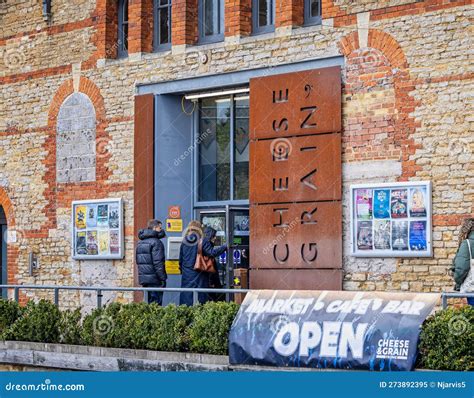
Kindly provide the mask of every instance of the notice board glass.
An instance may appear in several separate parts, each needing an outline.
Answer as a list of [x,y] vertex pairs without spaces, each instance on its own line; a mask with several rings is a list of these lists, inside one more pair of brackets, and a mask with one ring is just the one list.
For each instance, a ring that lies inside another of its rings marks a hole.
[[122,199],[102,199],[98,200],[94,200],[72,201],[72,258],[80,260],[121,259],[124,257],[123,214],[123,208]]
[[409,182],[353,185],[350,187],[351,195],[351,255],[359,257],[432,257],[432,226],[431,195],[431,183],[424,181],[420,182]]

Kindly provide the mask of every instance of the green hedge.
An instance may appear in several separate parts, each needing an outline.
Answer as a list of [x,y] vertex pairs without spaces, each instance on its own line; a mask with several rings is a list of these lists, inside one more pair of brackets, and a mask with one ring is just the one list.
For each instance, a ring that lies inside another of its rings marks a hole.
[[127,304],[113,303],[106,307],[94,311],[82,319],[80,309],[61,311],[52,303],[41,299],[38,303],[31,301],[23,309],[13,301],[0,300],[0,336],[2,340],[44,342],[122,348],[145,349],[163,351],[188,352],[219,354],[227,354],[229,329],[239,308],[235,303],[211,302],[193,307],[170,305],[161,308],[155,304],[135,303]]
[[[52,303],[42,300],[37,303],[30,302],[23,308],[10,301],[0,300],[0,339],[11,340],[88,345],[108,347],[216,354],[227,354],[229,330],[239,308],[236,303],[212,302],[192,307],[169,305],[163,308],[154,304],[136,303],[126,304],[114,303],[102,309],[97,309],[82,319],[80,310],[70,311],[60,311]],[[420,353],[418,367],[429,369],[452,370],[474,370],[474,307],[466,306],[461,308],[439,311],[425,321],[422,327],[419,346]]]
[[458,308],[450,308],[438,312],[430,317],[424,322],[420,336],[419,350],[420,354],[419,366],[428,369],[450,370],[459,371],[474,370],[474,309],[471,305]]
[[58,343],[60,334],[59,325],[61,317],[61,313],[55,305],[45,300],[40,300],[37,304],[32,301],[28,302],[21,315],[16,321],[3,331],[2,336],[3,340],[13,340],[52,343]]
[[0,299],[0,335],[4,333],[5,329],[9,328],[17,319],[21,316],[22,310],[18,303],[14,301]]

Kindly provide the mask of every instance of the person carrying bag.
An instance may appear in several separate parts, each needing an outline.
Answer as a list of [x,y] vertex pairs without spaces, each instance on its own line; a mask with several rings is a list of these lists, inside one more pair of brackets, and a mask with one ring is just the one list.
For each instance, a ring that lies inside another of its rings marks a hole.
[[[463,221],[459,235],[459,240],[458,249],[455,258],[454,258],[452,270],[455,283],[455,290],[459,291],[462,293],[473,293],[474,291],[474,218],[468,218]],[[467,298],[467,303],[474,306],[474,298]]]
[[[203,233],[201,225],[198,221],[191,221],[184,234],[183,241],[180,248],[179,264],[182,275],[181,282],[181,287],[186,288],[201,288],[205,289],[209,288],[209,277],[215,269],[215,258],[227,250],[227,246],[214,247],[216,232],[213,228],[206,227]],[[193,292],[184,292],[180,294],[180,305],[193,306]],[[198,301],[202,304],[209,300],[209,295],[206,293],[198,293]]]

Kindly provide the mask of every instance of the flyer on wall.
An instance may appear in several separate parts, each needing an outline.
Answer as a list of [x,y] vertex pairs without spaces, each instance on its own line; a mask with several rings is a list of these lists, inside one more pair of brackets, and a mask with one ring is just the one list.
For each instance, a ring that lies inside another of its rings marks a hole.
[[365,219],[370,220],[372,217],[372,189],[357,189],[356,192],[356,197],[357,219]]
[[120,250],[119,231],[113,230],[111,230],[110,233],[110,253],[113,254],[118,254]]
[[97,226],[97,206],[95,205],[87,205],[87,213],[86,224],[87,228],[93,228]]
[[97,216],[98,217],[97,224],[98,227],[108,227],[109,225],[109,220],[108,215],[109,217],[108,210],[108,205],[106,204],[100,204],[102,205],[98,205]]
[[390,220],[374,220],[374,248],[378,250],[391,250],[391,228]]
[[390,218],[390,189],[375,189],[374,192],[374,199],[373,210],[374,218],[384,219],[385,218]]
[[98,253],[97,231],[87,231],[87,255],[97,255]]
[[410,243],[410,249],[416,251],[425,251],[427,248],[426,225],[426,221],[410,221],[410,238],[409,236]]
[[80,232],[76,232],[76,243],[75,250],[78,255],[87,255],[86,233],[85,231],[84,231]]
[[86,219],[87,207],[85,206],[80,205],[75,207],[75,223],[76,229],[85,229],[86,227]]
[[358,221],[357,240],[357,245],[359,250],[372,250],[372,221]]
[[110,204],[109,207],[109,228],[118,228],[119,226],[119,208],[118,204]]
[[98,232],[98,236],[99,254],[101,255],[105,255],[109,254],[109,244],[110,240],[109,235],[109,231],[107,230],[99,230]]
[[427,215],[426,197],[427,197],[426,193],[426,189],[427,188],[423,187],[410,188],[410,201],[409,199],[410,207],[410,217],[426,217]]
[[408,221],[392,221],[392,249],[400,251],[408,250]]
[[407,198],[408,194],[407,189],[391,189],[391,218],[407,218]]

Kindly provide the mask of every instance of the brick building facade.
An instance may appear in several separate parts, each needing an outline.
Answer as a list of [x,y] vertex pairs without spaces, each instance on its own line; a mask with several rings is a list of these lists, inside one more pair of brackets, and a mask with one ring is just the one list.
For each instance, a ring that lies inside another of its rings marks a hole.
[[[7,0],[0,3],[0,95],[0,199],[8,224],[7,283],[134,286],[133,252],[135,231],[154,210],[143,184],[154,184],[146,164],[140,163],[139,146],[147,136],[137,134],[137,121],[148,117],[136,101],[138,86],[261,68],[269,68],[311,60],[342,59],[343,289],[352,290],[438,291],[453,288],[449,270],[457,245],[457,230],[462,218],[474,215],[473,163],[473,62],[472,2],[464,0],[425,0],[414,2],[403,0],[322,0],[320,23],[304,24],[304,0],[275,0],[274,31],[252,34],[252,0],[224,0],[223,40],[201,44],[198,38],[199,0],[173,0],[171,4],[171,37],[169,49],[155,52],[153,0],[129,0],[128,5],[128,56],[119,56],[118,2],[113,0],[53,0],[50,18],[44,17],[40,0]],[[357,258],[350,256],[349,221],[349,187],[352,183],[431,180],[433,182],[433,258]],[[78,199],[121,197],[125,205],[125,256],[123,260],[79,261],[71,259],[71,202]],[[86,306],[95,297],[63,292],[61,304],[80,303]],[[30,251],[38,254],[40,268],[30,275],[28,260]],[[144,145],[143,157],[154,156]],[[69,120],[74,126],[63,129]],[[79,139],[72,146],[71,137]]]

